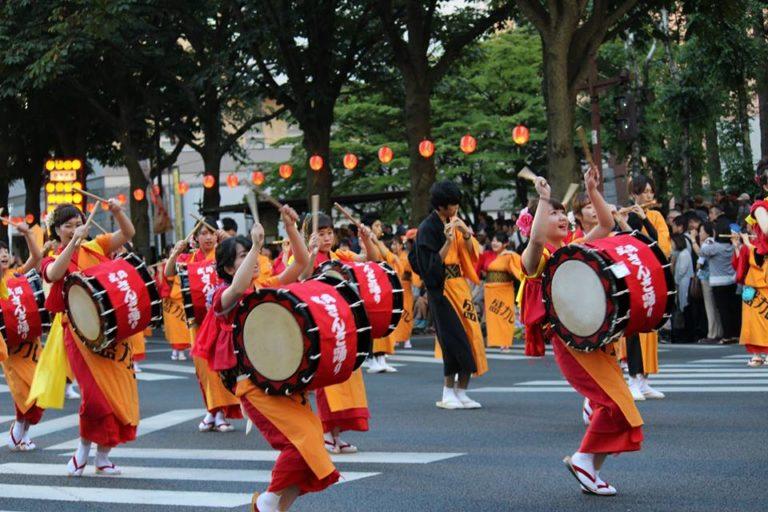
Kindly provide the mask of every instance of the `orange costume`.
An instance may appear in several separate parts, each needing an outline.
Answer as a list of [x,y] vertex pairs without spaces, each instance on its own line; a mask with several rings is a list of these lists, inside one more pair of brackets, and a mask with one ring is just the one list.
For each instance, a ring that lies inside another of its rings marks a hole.
[[[569,347],[558,337],[550,333],[544,332],[551,342],[556,361],[563,375],[576,391],[588,398],[593,409],[591,420],[578,451],[585,453],[616,453],[640,450],[643,438],[642,428],[643,422],[610,346],[591,352],[578,351]],[[548,251],[543,252],[538,270],[533,275],[526,275],[526,279],[539,279],[550,255]],[[527,301],[537,299],[527,292],[522,300]]]
[[[320,389],[316,390],[316,395],[318,414],[322,422],[323,432],[329,432],[336,428],[342,431],[354,430],[359,431],[365,431],[369,429],[368,421],[370,417],[367,400],[366,392],[361,370],[358,368],[347,381]],[[331,260],[337,260],[349,262],[354,261],[357,255],[350,251],[339,250],[328,254],[319,253],[315,261],[315,268],[326,261]]]
[[[80,340],[69,324],[65,309],[63,293],[64,278],[52,283],[51,291],[46,301],[46,308],[52,313],[63,313],[64,341],[69,364],[81,389],[82,399],[80,410],[80,436],[99,445],[112,447],[135,439],[140,416],[139,411],[138,392],[133,367],[131,344],[126,340],[115,343],[98,353],[91,351]],[[85,243],[74,253],[66,274],[92,267],[106,261],[112,235],[105,234]],[[42,263],[42,274],[46,277],[46,269],[63,250],[61,246],[54,257],[45,257]]]
[[747,352],[754,354],[768,354],[768,263],[765,256],[757,253],[756,249],[743,247],[737,259],[744,259],[741,263],[746,272],[743,282],[745,289],[742,295],[742,323],[739,343],[745,346]]
[[495,257],[488,266],[484,290],[485,315],[487,334],[487,346],[492,347],[510,347],[513,341],[515,329],[515,293],[514,280],[520,281],[522,274],[520,255],[514,252],[505,251]]
[[[30,425],[35,425],[41,420],[44,410],[36,405],[36,403],[27,404],[30,389],[41,348],[41,343],[39,338],[8,347],[0,335],[0,361],[2,361],[3,371],[14,402],[17,421],[28,421]],[[15,275],[21,272],[21,268],[7,269],[0,278],[2,285],[2,290],[6,290],[5,283]]]
[[394,343],[404,342],[410,340],[413,328],[413,304],[414,306],[413,286],[420,287],[421,281],[418,275],[414,273],[408,258],[408,253],[403,250],[396,256],[393,267],[397,272],[401,282],[403,290],[403,313],[401,319],[396,328],[390,335]]

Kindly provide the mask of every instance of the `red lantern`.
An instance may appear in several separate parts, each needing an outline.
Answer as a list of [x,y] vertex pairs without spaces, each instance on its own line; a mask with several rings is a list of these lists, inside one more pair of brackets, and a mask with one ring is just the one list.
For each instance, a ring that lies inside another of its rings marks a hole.
[[323,158],[319,155],[312,155],[309,160],[309,164],[310,168],[314,171],[320,171],[323,167],[324,161],[323,163]]
[[101,202],[101,209],[105,211],[109,209],[109,204],[106,202]]
[[518,145],[525,145],[529,140],[530,134],[529,130],[526,126],[522,125],[517,125],[513,130],[512,137],[514,142]]
[[93,211],[95,208],[95,203],[88,203],[86,207],[86,209],[89,213]]
[[419,145],[419,152],[422,157],[426,158],[430,158],[434,154],[435,148],[434,143],[427,139],[424,139]]
[[351,170],[355,169],[358,163],[358,158],[352,153],[346,153],[343,159],[343,165],[347,170]]
[[460,143],[460,149],[466,154],[471,154],[476,150],[477,146],[477,141],[471,134],[467,134],[461,138]]
[[123,205],[125,204],[127,199],[125,195],[125,194],[120,193],[122,194],[118,194],[117,199],[120,204]]
[[214,187],[216,183],[216,180],[213,175],[208,174],[204,177],[203,181],[203,185],[206,189],[210,189]]
[[25,222],[29,225],[31,225],[33,224],[35,220],[35,216],[31,213],[28,213],[25,218]]
[[184,195],[188,192],[190,187],[188,183],[184,181],[180,181],[177,186],[177,190],[180,195]]
[[230,173],[227,178],[227,184],[229,188],[233,188],[237,187],[239,183],[239,179],[237,175],[234,173]]
[[257,186],[261,186],[264,182],[265,180],[265,176],[263,172],[261,171],[254,171],[251,176],[251,180],[253,184]]
[[293,169],[291,165],[289,164],[283,164],[279,166],[279,173],[280,177],[287,180],[291,177],[293,173]]
[[136,188],[138,189],[134,189],[133,194],[134,199],[138,202],[141,202],[145,197],[145,191],[140,188]]
[[382,146],[378,151],[378,157],[381,163],[385,165],[391,162],[393,158],[393,151],[387,146]]

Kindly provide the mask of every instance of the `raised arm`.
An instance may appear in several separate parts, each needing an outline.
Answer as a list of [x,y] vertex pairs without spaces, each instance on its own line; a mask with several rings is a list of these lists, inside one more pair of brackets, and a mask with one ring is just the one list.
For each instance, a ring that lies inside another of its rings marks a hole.
[[310,255],[306,244],[302,235],[297,228],[298,215],[293,209],[285,204],[281,210],[281,214],[293,252],[294,259],[291,265],[286,268],[279,276],[279,280],[281,284],[286,284],[294,282],[298,280],[302,273],[308,266],[310,262]]
[[68,267],[74,254],[78,249],[82,240],[87,236],[88,230],[88,226],[84,224],[75,229],[73,237],[58,257],[51,264],[46,267],[45,274],[46,279],[50,282],[56,282],[64,278]]
[[585,241],[593,240],[606,237],[612,232],[615,225],[610,206],[603,197],[598,188],[600,177],[597,167],[593,163],[590,167],[584,177],[585,184],[588,195],[598,218],[598,225],[593,228],[585,237]]
[[181,240],[176,243],[171,251],[167,260],[166,261],[164,269],[164,276],[167,278],[171,278],[177,275],[176,264],[178,258],[183,251],[188,247],[188,243],[185,238],[185,240]]
[[361,224],[359,228],[359,237],[365,247],[366,256],[359,255],[359,261],[380,261],[380,256],[373,240],[373,235],[369,227]]
[[32,269],[37,268],[41,261],[43,256],[41,249],[35,242],[29,227],[25,224],[22,223],[16,227],[17,231],[23,235],[26,241],[29,252],[29,257],[23,265],[21,269],[21,273],[25,273]]
[[531,275],[535,273],[539,265],[547,241],[546,236],[546,230],[552,208],[549,201],[551,192],[551,188],[547,182],[543,177],[537,177],[534,183],[537,191],[539,195],[539,199],[532,225],[528,244],[522,255],[522,260],[523,270],[526,274]]
[[254,276],[257,272],[258,262],[258,257],[262,248],[264,239],[264,231],[262,226],[257,221],[251,229],[251,236],[253,244],[251,248],[235,273],[233,277],[231,285],[222,293],[221,301],[222,311],[228,311],[234,305],[251,285]]
[[110,199],[108,203],[110,211],[114,217],[119,229],[112,234],[110,241],[109,254],[116,251],[125,244],[131,241],[135,234],[135,229],[129,217],[126,215],[118,201],[114,199]]

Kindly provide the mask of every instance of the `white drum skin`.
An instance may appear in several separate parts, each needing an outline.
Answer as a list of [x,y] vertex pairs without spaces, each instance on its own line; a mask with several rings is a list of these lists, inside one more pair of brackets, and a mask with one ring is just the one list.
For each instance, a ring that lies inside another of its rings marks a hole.
[[557,267],[556,271],[552,278],[552,304],[562,325],[575,335],[584,337],[592,335],[598,331],[605,321],[607,309],[607,299],[603,285],[598,275],[586,264],[580,261],[565,261]]
[[281,305],[274,303],[265,302],[254,307],[248,315],[243,327],[243,333],[246,355],[255,369],[265,378],[277,381],[286,379],[293,375],[300,365],[304,354],[304,345],[302,332],[292,313]]
[[82,335],[89,341],[94,341],[100,338],[102,326],[100,313],[93,298],[88,290],[81,286],[77,285],[73,285],[69,290],[68,295],[68,301],[70,309],[68,313],[72,322],[76,324]]

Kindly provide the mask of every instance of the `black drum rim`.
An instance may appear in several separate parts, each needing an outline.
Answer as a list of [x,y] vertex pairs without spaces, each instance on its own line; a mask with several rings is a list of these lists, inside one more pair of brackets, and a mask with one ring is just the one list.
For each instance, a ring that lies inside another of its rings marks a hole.
[[147,266],[145,261],[139,256],[133,252],[129,252],[120,256],[133,266],[139,274],[144,282],[150,296],[151,317],[149,327],[156,328],[160,326],[163,320],[162,305],[162,299],[158,290],[156,281],[152,277]]
[[45,296],[42,282],[42,278],[36,269],[32,269],[25,274],[25,276],[33,291],[41,320],[42,329],[43,329],[42,335],[45,336],[51,326],[51,316],[49,311],[45,307]]
[[[115,312],[108,294],[106,291],[96,279],[90,278],[79,272],[75,272],[68,275],[65,280],[64,287],[64,297],[69,311],[69,304],[67,300],[70,288],[75,285],[80,286],[86,289],[94,300],[99,316],[99,322],[101,326],[101,331],[98,338],[88,343],[77,325],[76,321],[68,314],[69,322],[77,334],[81,342],[92,351],[98,353],[111,345],[115,340],[116,329],[109,333],[107,332],[110,326],[110,320],[113,327],[117,325]],[[105,315],[104,311],[111,311]]]
[[189,329],[190,328],[196,325],[196,321],[194,313],[194,304],[192,300],[187,265],[185,264],[181,264],[177,263],[177,274],[179,277],[179,285],[182,298],[183,308],[185,315],[186,323]]

